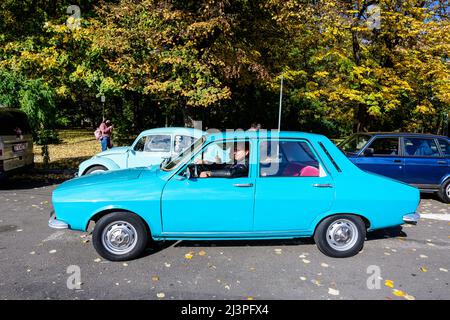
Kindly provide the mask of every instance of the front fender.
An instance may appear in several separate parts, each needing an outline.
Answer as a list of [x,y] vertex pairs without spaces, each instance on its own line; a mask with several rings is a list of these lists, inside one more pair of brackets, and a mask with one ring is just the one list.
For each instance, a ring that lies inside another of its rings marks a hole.
[[94,156],[94,157],[84,161],[79,165],[78,176],[82,176],[88,168],[89,168],[95,165],[100,165],[105,167],[109,170],[116,170],[120,169],[119,165],[112,160],[108,158],[104,157],[98,157]]

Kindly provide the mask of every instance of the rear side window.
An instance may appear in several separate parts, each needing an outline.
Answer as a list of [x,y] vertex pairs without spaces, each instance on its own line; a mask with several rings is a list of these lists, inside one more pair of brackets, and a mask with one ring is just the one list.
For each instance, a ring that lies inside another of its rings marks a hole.
[[373,149],[373,155],[376,156],[398,156],[399,154],[399,139],[397,138],[377,138],[367,147]]
[[5,135],[13,135],[30,134],[31,131],[26,114],[20,111],[7,109],[5,110],[0,109],[0,135],[4,136]]
[[439,151],[435,142],[434,139],[412,138],[404,138],[404,147],[406,156],[429,157],[436,157],[440,156]]
[[319,162],[306,141],[281,141],[274,140],[270,141],[264,141],[260,142],[260,177],[317,177],[322,176],[323,170],[321,170]]
[[446,156],[450,156],[450,145],[448,141],[443,139],[438,139],[439,143],[442,153]]

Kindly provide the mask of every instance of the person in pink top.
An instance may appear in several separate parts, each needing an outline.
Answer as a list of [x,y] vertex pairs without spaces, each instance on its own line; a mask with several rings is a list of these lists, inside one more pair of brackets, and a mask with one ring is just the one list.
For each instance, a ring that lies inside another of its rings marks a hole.
[[112,148],[111,139],[111,138],[113,127],[110,120],[107,120],[101,123],[99,128],[101,132],[101,136],[100,140],[102,151]]

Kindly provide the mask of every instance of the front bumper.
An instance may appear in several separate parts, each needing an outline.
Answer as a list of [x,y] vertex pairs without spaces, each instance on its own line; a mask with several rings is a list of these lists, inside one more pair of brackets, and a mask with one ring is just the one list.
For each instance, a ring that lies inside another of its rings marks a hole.
[[52,212],[49,219],[48,224],[49,227],[55,229],[68,229],[69,227],[70,226],[66,223],[60,220],[57,220],[54,212]]
[[403,216],[403,221],[408,224],[411,224],[416,225],[418,221],[420,218],[420,214],[415,212],[415,213],[408,214]]

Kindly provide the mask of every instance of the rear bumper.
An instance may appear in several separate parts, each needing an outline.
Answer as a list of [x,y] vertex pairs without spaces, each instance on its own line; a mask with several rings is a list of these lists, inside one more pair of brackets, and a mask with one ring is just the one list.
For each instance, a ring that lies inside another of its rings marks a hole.
[[52,212],[50,218],[48,222],[48,226],[51,228],[56,229],[68,229],[69,227],[70,226],[66,223],[60,220],[56,219],[56,216],[54,212]]
[[403,221],[408,224],[411,224],[416,225],[420,218],[420,214],[415,212],[415,213],[408,214],[403,216]]

